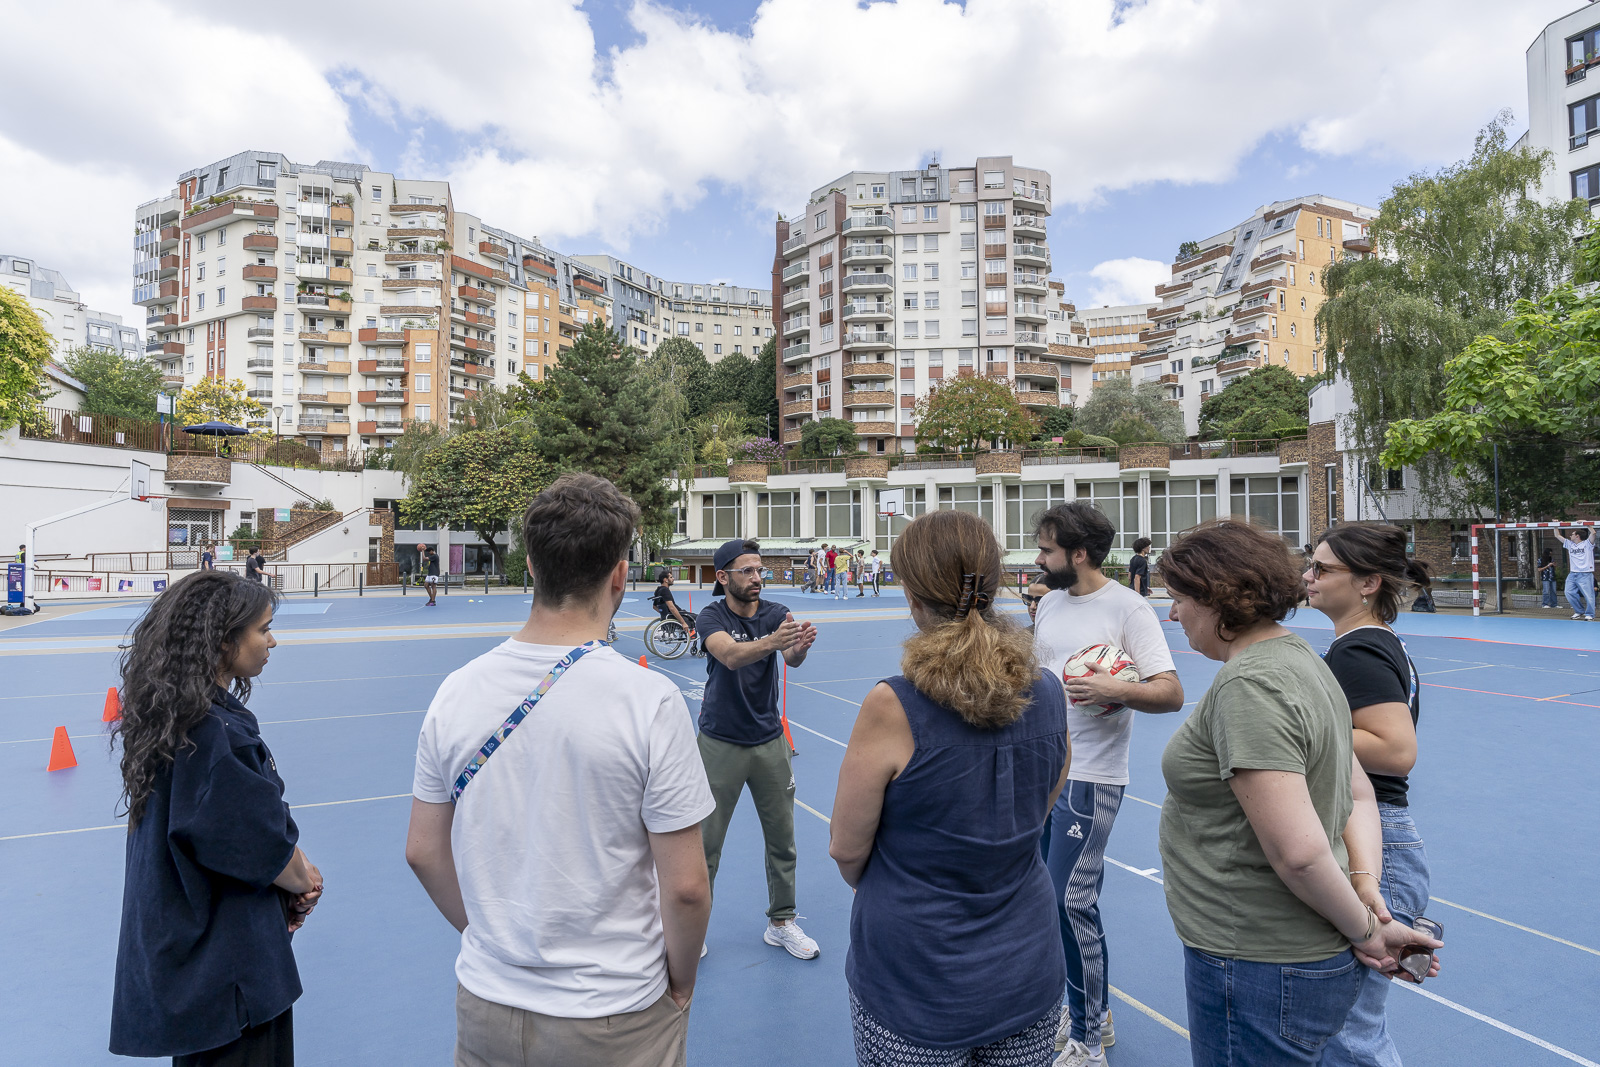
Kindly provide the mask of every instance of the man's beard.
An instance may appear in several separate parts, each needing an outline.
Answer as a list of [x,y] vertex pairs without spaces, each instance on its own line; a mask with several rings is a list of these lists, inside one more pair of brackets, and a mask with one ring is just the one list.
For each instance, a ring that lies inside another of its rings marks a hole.
[[748,586],[743,589],[737,589],[731,581],[725,584],[725,593],[728,598],[737,600],[744,604],[758,603],[760,599],[760,591],[758,587],[752,592]]
[[1054,570],[1047,567],[1043,569],[1040,582],[1052,590],[1058,590],[1067,589],[1076,584],[1078,580],[1077,572],[1069,561],[1062,570]]

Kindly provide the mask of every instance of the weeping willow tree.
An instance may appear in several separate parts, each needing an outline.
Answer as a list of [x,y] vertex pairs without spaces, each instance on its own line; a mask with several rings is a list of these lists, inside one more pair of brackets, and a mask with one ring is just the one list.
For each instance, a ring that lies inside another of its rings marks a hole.
[[[1323,274],[1327,299],[1316,317],[1326,342],[1329,366],[1348,376],[1356,405],[1345,426],[1359,454],[1374,463],[1382,452],[1388,427],[1399,419],[1426,419],[1441,410],[1449,379],[1446,364],[1479,336],[1501,332],[1517,300],[1536,300],[1570,277],[1574,260],[1574,236],[1585,226],[1589,208],[1580,201],[1541,201],[1535,198],[1542,174],[1554,165],[1551,153],[1511,149],[1507,136],[1510,112],[1503,112],[1477,136],[1472,157],[1432,174],[1419,173],[1396,185],[1369,227],[1375,256],[1336,263]],[[1455,495],[1448,477],[1452,463],[1441,454],[1431,453],[1416,460],[1425,498],[1437,504]]]

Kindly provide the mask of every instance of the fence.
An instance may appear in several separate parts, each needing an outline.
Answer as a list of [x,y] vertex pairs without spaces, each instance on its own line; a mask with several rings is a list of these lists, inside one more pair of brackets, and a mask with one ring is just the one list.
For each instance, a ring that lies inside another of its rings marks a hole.
[[43,600],[58,599],[69,597],[107,597],[153,595],[164,590],[171,579],[166,572],[130,572],[113,570],[93,571],[68,571],[34,568],[32,597]]
[[190,435],[166,422],[153,422],[119,416],[46,408],[41,421],[31,423],[25,420],[20,428],[22,437],[34,439],[160,452],[178,450],[211,453],[215,450],[211,439]]

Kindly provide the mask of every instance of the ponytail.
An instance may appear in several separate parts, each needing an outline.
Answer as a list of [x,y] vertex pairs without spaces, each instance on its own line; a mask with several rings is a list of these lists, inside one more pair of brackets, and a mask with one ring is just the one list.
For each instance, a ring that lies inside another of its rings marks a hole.
[[[1010,619],[989,609],[956,618],[952,612],[932,628],[916,632],[904,642],[901,669],[906,679],[931,700],[956,712],[968,723],[979,728],[998,728],[1016,721],[1030,703],[1032,686],[1039,674],[1031,636]],[[939,606],[923,605],[938,613]]]

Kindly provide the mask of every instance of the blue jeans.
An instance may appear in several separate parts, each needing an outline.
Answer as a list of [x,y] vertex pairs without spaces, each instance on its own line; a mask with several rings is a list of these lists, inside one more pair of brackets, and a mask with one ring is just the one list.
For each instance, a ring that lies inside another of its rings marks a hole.
[[1108,1007],[1108,951],[1098,904],[1104,878],[1106,845],[1126,787],[1122,786],[1069,780],[1051,813],[1041,843],[1054,888],[1068,979],[1066,997],[1071,1019],[1071,1036],[1094,1050],[1101,1047],[1101,1024]]
[[1583,615],[1593,615],[1595,611],[1595,595],[1594,572],[1569,572],[1565,587],[1565,595],[1574,612]]
[[1361,990],[1366,969],[1348,949],[1325,960],[1290,964],[1264,963],[1216,957],[1185,946],[1185,981],[1193,1067],[1281,1067],[1288,1064],[1320,1064],[1327,1041],[1340,1031]]
[[1553,608],[1558,606],[1557,589],[1557,582],[1552,578],[1542,579],[1541,607]]
[[[1379,804],[1383,838],[1383,868],[1379,888],[1395,919],[1410,925],[1424,913],[1429,899],[1430,879],[1425,848],[1407,807]],[[1375,971],[1366,968],[1362,989],[1342,1031],[1329,1042],[1321,1062],[1329,1067],[1401,1067],[1402,1061],[1387,1030],[1385,1005],[1390,980]]]

